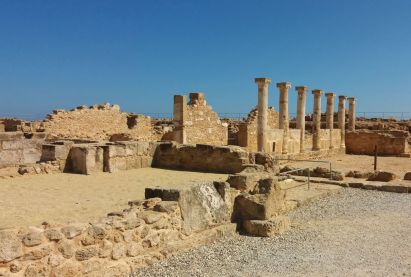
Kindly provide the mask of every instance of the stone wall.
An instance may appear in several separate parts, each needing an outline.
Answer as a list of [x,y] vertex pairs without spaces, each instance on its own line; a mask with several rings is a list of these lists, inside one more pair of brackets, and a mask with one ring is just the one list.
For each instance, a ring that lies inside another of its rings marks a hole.
[[4,167],[21,165],[35,163],[39,161],[41,156],[42,145],[45,140],[45,133],[39,133],[25,134],[21,132],[0,132],[0,168]]
[[48,140],[73,139],[104,140],[109,140],[113,137],[118,137],[144,141],[155,140],[159,140],[164,133],[160,130],[154,128],[150,118],[143,115],[137,115],[121,112],[119,105],[113,105],[105,104],[103,105],[95,105],[90,107],[84,106],[80,106],[70,111],[60,110],[54,110],[43,123],[43,127],[48,134]]
[[44,144],[41,159],[42,162],[58,162],[61,172],[69,172],[88,175],[97,172],[116,172],[120,170],[126,170],[142,168],[151,166],[155,149],[158,145],[154,142],[136,141],[108,142],[96,143],[75,143],[72,141],[59,141],[49,144]]
[[[175,102],[174,115],[175,124],[182,127],[184,129],[185,137],[184,143],[193,144],[228,145],[228,124],[221,122],[216,112],[213,111],[211,106],[207,105],[205,98],[203,93],[189,93],[190,101],[187,103],[179,103],[178,109]],[[182,141],[176,138],[175,140],[181,143]],[[176,133],[176,137],[180,135]]]
[[406,131],[381,131],[359,130],[361,131],[349,132],[346,133],[346,139],[345,143],[346,145],[347,153],[352,154],[374,155],[374,147],[377,146],[378,148],[378,155],[387,156],[400,156],[405,154],[409,154],[409,146],[407,140],[410,134]]
[[[98,222],[83,224],[79,223],[63,226],[43,224],[41,228],[34,227],[15,229],[0,230],[0,276],[25,276],[30,277],[47,276],[127,276],[137,268],[149,265],[178,251],[209,242],[228,233],[235,233],[236,224],[231,224],[226,211],[228,207],[212,183],[209,184],[199,184],[184,192],[182,196],[174,201],[163,201],[159,198],[153,198],[141,201],[131,201],[128,208],[121,212],[112,212]],[[191,207],[200,212],[201,216],[186,218],[181,216]]]
[[[246,120],[243,123],[239,124],[239,129],[237,133],[238,138],[237,139],[238,145],[244,147],[249,151],[257,151],[257,122],[258,112],[255,107],[248,115]],[[269,107],[268,112],[268,129],[279,129],[279,117],[278,112],[274,111],[274,107]]]
[[183,145],[172,142],[166,142],[158,145],[154,154],[153,167],[183,170],[188,170],[205,172],[226,173],[236,173],[242,171],[245,165],[250,163],[249,158],[249,153],[237,146],[215,146],[199,144],[195,145]]

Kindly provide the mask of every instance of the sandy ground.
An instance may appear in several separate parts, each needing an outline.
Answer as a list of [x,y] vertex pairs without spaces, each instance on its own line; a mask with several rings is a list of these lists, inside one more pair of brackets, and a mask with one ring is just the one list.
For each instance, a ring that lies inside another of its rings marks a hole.
[[[323,160],[331,161],[333,170],[342,171],[340,172],[346,173],[351,170],[356,170],[366,172],[374,170],[374,157],[370,156],[360,155],[340,155],[330,158],[326,158]],[[377,164],[377,170],[393,172],[400,178],[403,178],[404,174],[411,171],[411,158],[393,157],[378,157]],[[326,164],[308,162],[295,162],[289,164],[298,167],[315,166],[327,167],[330,165]]]
[[45,221],[52,223],[87,222],[96,220],[104,216],[109,212],[122,210],[127,207],[127,202],[131,200],[144,199],[144,189],[151,186],[174,187],[194,181],[219,180],[225,180],[227,175],[168,170],[148,168],[114,173],[97,173],[89,176],[63,173],[47,175],[25,176],[14,178],[0,179],[0,228],[9,228],[14,226],[39,225]]

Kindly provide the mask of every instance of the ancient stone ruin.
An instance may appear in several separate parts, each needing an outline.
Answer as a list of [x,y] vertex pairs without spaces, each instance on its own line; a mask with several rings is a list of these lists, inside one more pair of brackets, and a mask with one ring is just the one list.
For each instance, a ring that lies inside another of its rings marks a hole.
[[[181,188],[145,187],[145,199],[131,200],[123,210],[110,212],[97,222],[68,224],[50,224],[46,222],[38,226],[20,226],[0,231],[0,276],[127,276],[136,268],[149,265],[182,250],[210,242],[221,236],[238,231],[251,236],[270,237],[284,233],[291,226],[287,214],[304,202],[291,193],[295,187],[306,186],[307,175],[309,190],[311,183],[348,187],[408,193],[410,185],[388,184],[399,177],[384,171],[365,173],[353,170],[346,174],[323,167],[309,168],[279,167],[283,160],[310,160],[344,154],[354,154],[409,157],[411,123],[398,129],[377,128],[356,119],[356,98],[338,95],[338,111],[334,110],[336,93],[325,93],[326,107],[325,115],[321,110],[324,91],[317,89],[311,90],[314,102],[312,115],[306,115],[307,86],[297,86],[296,118],[290,118],[288,96],[291,83],[283,82],[275,84],[279,91],[279,110],[268,106],[268,90],[271,78],[256,78],[258,93],[258,104],[243,120],[227,120],[220,118],[207,102],[202,92],[189,93],[189,99],[184,95],[173,95],[173,119],[160,119],[122,111],[118,105],[105,104],[89,106],[80,106],[69,111],[55,109],[45,120],[32,122],[13,119],[0,119],[0,169],[10,168],[20,175],[59,174],[64,178],[64,173],[91,175],[107,174],[146,168],[227,174],[225,181],[187,183]],[[411,176],[408,172],[403,179],[410,180]],[[348,113],[345,102],[348,98]],[[351,178],[368,180],[355,181]]]

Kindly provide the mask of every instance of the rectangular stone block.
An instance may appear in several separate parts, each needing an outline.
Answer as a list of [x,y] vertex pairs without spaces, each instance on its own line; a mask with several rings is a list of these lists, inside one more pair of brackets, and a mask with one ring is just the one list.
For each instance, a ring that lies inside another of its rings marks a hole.
[[71,168],[72,173],[84,174],[91,174],[94,172],[104,172],[104,154],[103,147],[99,146],[87,145],[80,145],[78,146],[73,146],[70,151],[69,157]]

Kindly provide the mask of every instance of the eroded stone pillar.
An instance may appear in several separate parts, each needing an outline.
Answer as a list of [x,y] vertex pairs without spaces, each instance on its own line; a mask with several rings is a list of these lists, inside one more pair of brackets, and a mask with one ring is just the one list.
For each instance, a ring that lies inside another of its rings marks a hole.
[[330,92],[325,94],[327,98],[326,117],[326,129],[329,129],[330,133],[329,140],[329,148],[332,149],[334,148],[333,141],[334,118],[334,101],[335,93]]
[[255,82],[257,83],[258,87],[258,104],[257,111],[258,109],[257,127],[257,150],[263,152],[268,152],[267,145],[267,123],[268,111],[267,113],[268,107],[268,86],[271,82],[271,78],[255,78]]
[[186,96],[182,95],[174,95],[173,119],[174,125],[174,140],[178,142],[183,144],[187,143],[185,125],[185,121],[187,117],[187,107]]
[[285,121],[289,122],[288,117],[289,117],[288,108],[288,91],[291,86],[291,83],[287,82],[281,82],[276,84],[279,89],[280,94],[279,101],[279,129],[284,129]]
[[339,128],[341,131],[341,142],[340,146],[341,148],[345,148],[345,106],[346,96],[341,95],[339,96],[338,115],[338,122]]
[[306,92],[308,91],[308,87],[306,86],[298,86],[297,85],[296,90],[298,92],[297,107],[297,118],[296,116],[297,123],[296,121],[297,125],[296,124],[297,129],[300,129],[300,152],[302,153],[306,150],[304,149],[305,131],[305,121],[306,101]]
[[349,104],[349,116],[348,129],[351,131],[355,131],[356,117],[356,100],[354,97],[350,97],[348,98]]
[[312,93],[314,96],[313,118],[313,123],[312,127],[313,135],[313,141],[312,150],[314,151],[318,151],[321,149],[320,144],[320,140],[321,120],[321,96],[323,95],[323,91],[321,90],[313,90]]

